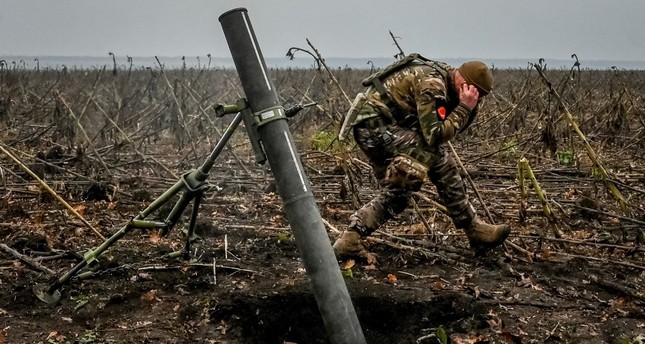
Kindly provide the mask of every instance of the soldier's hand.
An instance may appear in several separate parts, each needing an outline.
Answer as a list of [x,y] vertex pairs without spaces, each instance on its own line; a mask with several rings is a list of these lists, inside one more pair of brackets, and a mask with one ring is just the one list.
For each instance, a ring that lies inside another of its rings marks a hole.
[[475,108],[478,102],[479,93],[476,87],[472,85],[468,85],[465,81],[461,86],[459,97],[461,103],[464,103],[471,111]]

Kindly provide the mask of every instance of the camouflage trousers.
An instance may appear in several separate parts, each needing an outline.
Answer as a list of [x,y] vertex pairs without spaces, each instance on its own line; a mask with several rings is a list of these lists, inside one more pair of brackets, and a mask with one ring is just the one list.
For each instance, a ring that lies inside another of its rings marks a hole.
[[467,197],[465,186],[455,162],[443,145],[432,147],[428,145],[418,130],[389,123],[380,116],[357,123],[353,128],[354,138],[360,148],[367,156],[375,174],[382,187],[380,194],[350,216],[350,229],[358,232],[363,236],[368,236],[386,222],[405,210],[409,205],[412,192],[419,191],[425,181],[425,175],[434,184],[443,204],[448,209],[448,214],[457,228],[465,228],[471,224],[475,216],[475,212]]

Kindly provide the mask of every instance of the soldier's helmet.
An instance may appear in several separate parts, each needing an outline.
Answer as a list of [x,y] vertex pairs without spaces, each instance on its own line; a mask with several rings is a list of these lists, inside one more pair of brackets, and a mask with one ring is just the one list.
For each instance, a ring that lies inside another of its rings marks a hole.
[[462,64],[458,69],[461,75],[469,84],[474,85],[478,89],[480,96],[484,96],[491,92],[493,87],[493,76],[491,71],[485,63],[480,61],[470,61]]

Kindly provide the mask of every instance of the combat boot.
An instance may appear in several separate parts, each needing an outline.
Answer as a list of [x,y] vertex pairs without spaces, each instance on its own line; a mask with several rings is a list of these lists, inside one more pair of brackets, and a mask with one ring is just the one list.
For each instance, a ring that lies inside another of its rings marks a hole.
[[475,218],[472,222],[470,226],[466,227],[464,230],[470,242],[471,246],[476,249],[485,248],[492,248],[502,244],[511,232],[510,226],[506,224],[498,225],[492,225],[482,221],[478,218]]
[[350,230],[345,230],[341,235],[335,242],[333,246],[334,251],[338,259],[353,258],[368,258],[368,252],[367,247],[363,241],[360,234],[358,232]]

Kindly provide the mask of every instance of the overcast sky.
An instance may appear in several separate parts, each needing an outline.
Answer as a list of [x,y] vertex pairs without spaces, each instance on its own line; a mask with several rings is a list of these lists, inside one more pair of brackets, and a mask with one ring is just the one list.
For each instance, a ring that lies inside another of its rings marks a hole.
[[325,57],[390,57],[397,52],[387,30],[395,34],[405,52],[419,52],[427,56],[450,58],[472,57],[487,58],[540,58],[569,59],[574,52],[582,60],[645,60],[645,0],[542,0],[538,1],[508,0],[317,0],[93,0],[0,0],[0,55],[59,56],[104,56],[111,52],[118,56],[198,56],[231,57],[218,18],[225,11],[239,7],[246,7],[265,57],[282,57],[291,46],[309,48],[305,39],[310,40]]

